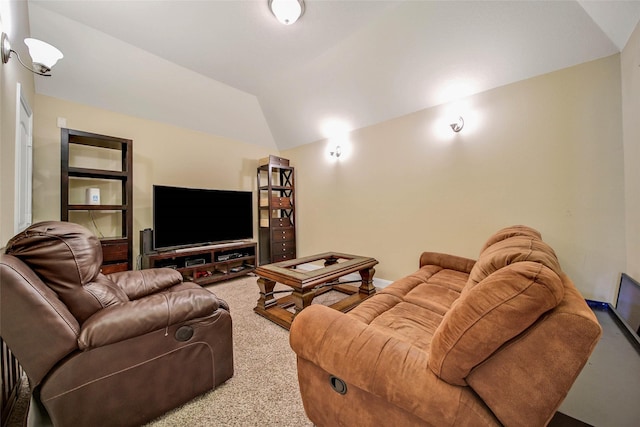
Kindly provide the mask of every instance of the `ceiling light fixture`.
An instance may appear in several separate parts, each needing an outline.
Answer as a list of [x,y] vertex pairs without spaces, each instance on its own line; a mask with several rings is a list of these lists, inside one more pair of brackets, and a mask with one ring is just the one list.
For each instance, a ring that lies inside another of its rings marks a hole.
[[457,121],[453,123],[450,124],[451,129],[455,132],[459,132],[463,129],[464,125],[464,118],[463,120],[462,116],[459,116]]
[[43,76],[52,76],[49,73],[58,60],[64,57],[61,51],[49,44],[39,40],[31,38],[26,38],[23,42],[28,46],[34,69],[23,63],[18,53],[12,49],[7,35],[3,32],[0,39],[1,57],[3,63],[8,63],[12,53],[14,53],[21,65],[35,74]]
[[269,0],[268,4],[271,11],[278,21],[285,25],[290,25],[294,23],[303,15],[305,8],[303,0]]
[[342,154],[340,145],[338,145],[335,147],[335,151],[331,151],[330,154],[332,156],[336,156],[334,157],[339,158],[341,155]]

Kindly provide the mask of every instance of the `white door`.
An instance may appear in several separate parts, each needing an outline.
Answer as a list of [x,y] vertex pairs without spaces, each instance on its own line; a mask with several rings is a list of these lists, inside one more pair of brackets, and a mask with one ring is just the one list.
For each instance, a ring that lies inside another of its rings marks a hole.
[[15,233],[22,231],[32,223],[32,169],[33,155],[32,132],[33,125],[32,112],[22,92],[20,84],[18,82],[17,93],[16,147],[15,180],[16,184],[15,195]]

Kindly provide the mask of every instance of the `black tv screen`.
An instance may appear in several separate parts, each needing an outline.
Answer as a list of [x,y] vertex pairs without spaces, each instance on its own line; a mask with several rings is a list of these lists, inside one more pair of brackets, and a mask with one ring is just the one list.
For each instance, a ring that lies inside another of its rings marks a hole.
[[175,248],[209,244],[253,238],[253,220],[252,191],[235,191],[189,188],[153,185],[153,245],[155,250]]

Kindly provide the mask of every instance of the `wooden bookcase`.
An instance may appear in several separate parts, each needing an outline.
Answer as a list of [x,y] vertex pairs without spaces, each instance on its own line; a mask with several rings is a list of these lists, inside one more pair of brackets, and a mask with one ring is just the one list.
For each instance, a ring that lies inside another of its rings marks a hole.
[[[132,184],[133,172],[133,163],[132,140],[63,128],[61,132],[61,220],[79,223],[90,229],[95,225],[94,213],[104,218],[112,225],[106,228],[114,230],[113,235],[100,236],[103,250],[103,261],[102,272],[106,274],[133,269],[132,255],[133,237],[133,188]],[[100,188],[100,204],[89,204],[85,201],[83,190],[89,188]]]
[[205,285],[251,273],[255,270],[257,245],[253,242],[234,242],[207,246],[144,254],[142,258],[142,269],[166,267],[175,269],[181,273],[185,279],[192,281],[201,285]]
[[259,265],[273,263],[296,258],[295,213],[295,197],[294,167],[289,166],[289,160],[272,155],[267,158],[260,160],[257,170],[259,233]]

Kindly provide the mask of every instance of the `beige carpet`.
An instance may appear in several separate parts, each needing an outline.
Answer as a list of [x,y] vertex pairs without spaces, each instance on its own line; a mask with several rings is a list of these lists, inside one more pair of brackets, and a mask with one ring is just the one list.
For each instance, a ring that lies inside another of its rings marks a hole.
[[259,293],[255,277],[244,277],[212,285],[206,288],[229,303],[233,324],[234,360],[235,373],[232,378],[216,389],[191,401],[147,425],[152,427],[171,426],[309,426],[313,425],[305,416],[299,393],[294,354],[289,345],[289,332],[253,312]]
[[[234,360],[235,372],[233,377],[218,388],[195,399],[149,423],[148,427],[181,426],[313,426],[305,416],[299,393],[294,354],[289,345],[289,332],[253,312],[259,293],[255,277],[248,276],[212,285],[206,288],[227,302],[230,307],[233,323]],[[29,395],[23,392],[7,423],[7,427],[17,427],[23,425]],[[275,290],[288,289],[282,285]]]

